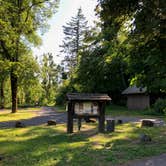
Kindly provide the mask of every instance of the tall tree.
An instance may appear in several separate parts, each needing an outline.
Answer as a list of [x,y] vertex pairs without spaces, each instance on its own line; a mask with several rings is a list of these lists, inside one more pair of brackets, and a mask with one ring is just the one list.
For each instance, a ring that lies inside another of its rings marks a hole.
[[165,47],[162,45],[165,41],[164,33],[165,28],[164,23],[165,19],[164,12],[166,5],[165,1],[151,0],[119,0],[118,2],[115,0],[99,0],[99,15],[102,21],[102,32],[104,36],[104,39],[108,44],[108,48],[112,48],[112,44],[108,43],[107,41],[113,40],[113,44],[117,42],[118,35],[122,28],[125,28],[128,33],[123,45],[118,45],[117,49],[118,50],[111,54],[118,53],[121,49],[124,56],[122,58],[127,60],[128,66],[128,71],[130,74],[130,83],[139,85],[140,86],[146,86],[150,92],[156,91],[157,92],[164,92],[166,88],[166,77],[165,73],[166,69],[165,60]]
[[[94,27],[90,35],[86,36],[85,41],[90,43],[84,52],[81,53],[81,58],[80,63],[77,70],[77,74],[76,81],[77,85],[82,91],[95,92],[104,92],[110,94],[114,100],[114,101],[118,101],[117,98],[119,99],[121,95],[122,90],[126,88],[128,84],[127,63],[124,53],[126,49],[124,46],[124,42],[126,37],[125,27],[121,26],[129,19],[129,15],[122,19],[121,17],[117,18],[115,13],[112,14],[109,10],[110,5],[108,1],[102,1],[100,5],[99,9],[95,9],[99,12],[100,22],[96,25],[100,26],[100,30],[94,31]],[[116,11],[116,8],[112,9]]]
[[1,58],[3,57],[0,57],[0,108],[4,108],[5,106],[5,94],[4,90],[5,86],[5,81],[6,83],[7,78],[9,78],[10,69],[10,65],[9,61],[5,61]]
[[46,54],[44,54],[43,57],[41,70],[42,74],[41,72],[42,82],[42,86],[44,91],[43,96],[44,104],[49,104],[55,102],[55,95],[57,87],[58,81],[58,67],[55,63],[53,59],[53,55],[50,53]]
[[21,57],[20,61],[20,65],[18,75],[18,104],[23,105],[34,105],[39,102],[43,91],[41,86],[40,75],[40,66],[36,58],[35,59],[31,53],[27,54],[29,55],[25,55]]
[[60,46],[63,48],[62,51],[65,55],[64,61],[62,62],[66,63],[67,68],[71,71],[78,63],[79,53],[83,48],[83,44],[84,44],[83,40],[88,28],[86,19],[82,12],[82,10],[83,9],[79,8],[76,16],[71,18],[71,21],[66,24],[68,25],[64,26],[63,27],[63,31],[65,36],[63,42],[64,43]]
[[41,43],[39,37],[37,33],[37,30],[42,29],[40,30],[45,30],[47,24],[47,19],[51,17],[57,7],[57,4],[58,0],[4,0],[6,1],[0,0],[0,50],[4,57],[8,60],[13,63],[10,74],[11,81],[12,103],[12,113],[15,113],[17,110],[17,99],[18,79],[17,68],[17,64],[20,60],[20,57],[29,49],[32,44],[34,45],[38,45]]
[[130,33],[128,41],[131,45],[130,53],[129,55],[130,69],[132,74],[131,81],[136,84],[146,86],[151,93],[157,93],[159,94],[163,92],[166,94],[166,58],[165,53],[166,55],[166,50],[164,44],[162,44],[166,42],[165,34],[164,33],[166,29],[164,23],[166,19],[164,11],[165,11],[166,5],[165,1],[161,0],[162,1],[154,0],[142,0],[140,4],[139,9],[134,15],[134,19],[133,26],[135,27],[131,33]]

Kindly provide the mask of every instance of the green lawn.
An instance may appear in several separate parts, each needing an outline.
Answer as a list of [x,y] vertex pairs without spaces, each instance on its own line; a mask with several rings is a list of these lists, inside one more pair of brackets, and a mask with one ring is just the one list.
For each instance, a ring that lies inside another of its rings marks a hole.
[[0,111],[0,122],[9,121],[20,120],[32,118],[36,116],[36,113],[30,111],[35,110],[39,110],[42,108],[27,108],[25,109],[20,109],[16,112],[18,113],[11,113],[11,110],[7,109],[2,111]]
[[57,105],[54,107],[52,107],[53,110],[59,113],[67,112],[66,111],[66,106],[64,105]]
[[[66,126],[62,124],[57,124],[57,126],[48,126],[44,125],[31,127],[22,128],[0,129],[0,157],[5,157],[0,161],[0,165],[5,166],[53,166],[57,165],[62,166],[79,166],[77,165],[86,166],[92,166],[90,165],[101,166],[101,165],[108,166],[115,165],[121,163],[127,162],[127,161],[160,154],[166,153],[166,127],[141,128],[139,123],[129,124],[131,123],[125,123],[127,124],[117,125],[114,133],[109,133],[101,134],[97,132],[97,124],[84,124],[80,132],[78,132],[76,126],[74,127],[75,133],[73,134],[66,134]],[[147,144],[140,143],[139,138],[141,133],[149,134],[152,138],[152,142]],[[7,118],[10,120],[10,117]]]
[[[0,163],[1,165],[8,166],[27,166],[31,165],[36,166],[71,165],[75,166],[80,165],[84,165],[88,166],[93,165],[107,165],[121,163],[139,158],[160,154],[166,151],[166,130],[164,127],[160,128],[152,128],[144,129],[140,128],[138,124],[130,125],[132,124],[124,124],[116,127],[116,132],[109,134],[99,134],[97,133],[94,125],[88,126],[84,125],[83,131],[79,133],[71,134],[70,135],[65,133],[65,125],[58,125],[54,127],[43,126],[22,128],[20,129],[4,129],[0,130],[0,155],[4,156],[4,159]],[[139,133],[148,133],[152,136],[153,142],[149,144],[143,144],[139,142]]]
[[153,109],[151,108],[152,109],[140,110],[128,110],[127,107],[114,105],[108,105],[110,106],[106,106],[106,115],[117,116],[126,116],[141,117],[147,118],[151,117],[156,118],[160,118],[166,121],[166,115],[163,115],[155,113]]

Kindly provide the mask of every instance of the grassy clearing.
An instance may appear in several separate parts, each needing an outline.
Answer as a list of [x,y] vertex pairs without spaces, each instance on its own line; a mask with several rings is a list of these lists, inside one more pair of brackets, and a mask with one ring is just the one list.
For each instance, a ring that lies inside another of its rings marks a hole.
[[166,121],[166,115],[156,114],[153,109],[139,110],[128,110],[127,107],[114,105],[109,105],[111,106],[107,106],[106,109],[106,115],[117,116],[126,116],[141,117],[147,118],[152,117],[160,118]]
[[[75,124],[74,128],[75,134],[66,134],[66,126],[62,124],[58,124],[57,126],[48,126],[44,125],[31,127],[21,128],[14,128],[8,129],[6,128],[0,129],[0,157],[4,158],[0,162],[0,166],[31,166],[29,165],[38,166],[56,166],[54,165],[63,166],[77,166],[79,165],[84,166],[89,166],[93,165],[98,166],[110,166],[119,164],[124,163],[130,160],[138,159],[159,154],[166,153],[166,127],[140,128],[140,123],[128,123],[116,126],[115,131],[116,132],[110,133],[101,134],[97,132],[97,124],[84,124],[83,122],[83,127],[81,128],[81,132],[77,132],[77,127]],[[6,113],[0,112],[0,121],[7,121],[14,120],[27,119],[35,116],[36,115],[29,110],[33,109],[28,109],[27,111],[23,110],[19,110],[17,114],[11,114],[10,111]],[[136,111],[132,112],[123,107],[111,106],[110,108],[108,107],[106,113],[115,116],[121,115],[132,116],[145,116],[141,113]],[[141,133],[149,134],[152,138],[152,142],[147,144],[140,143],[139,138]],[[63,107],[61,107],[63,112]]]
[[[57,165],[62,166],[66,165],[71,166],[77,166],[79,165],[84,166],[97,165],[95,166],[103,165],[107,166],[114,165],[125,162],[131,160],[159,154],[166,152],[166,127],[156,128],[140,128],[139,124],[125,124],[116,126],[116,131],[113,133],[109,133],[101,134],[97,133],[97,128],[96,124],[87,125],[83,123],[83,127],[81,132],[77,132],[73,134],[66,134],[66,125],[59,125],[52,127],[48,126],[44,126],[30,127],[18,129],[4,129],[0,130],[0,156],[3,156],[4,158],[0,163],[0,165],[7,166],[27,166],[31,165],[36,166],[50,166]],[[139,142],[139,137],[140,133],[146,133],[152,136],[152,143],[147,144],[143,144]],[[75,128],[76,131],[76,125]]]
[[31,111],[34,110],[40,110],[40,108],[28,108],[24,109],[19,109],[18,112],[13,114],[12,112],[11,114],[11,110],[8,110],[10,109],[0,111],[0,122],[9,121],[21,120],[26,119],[32,118],[36,116],[36,113]]
[[59,113],[67,112],[66,111],[66,106],[64,105],[57,105],[54,107],[52,107],[53,110]]

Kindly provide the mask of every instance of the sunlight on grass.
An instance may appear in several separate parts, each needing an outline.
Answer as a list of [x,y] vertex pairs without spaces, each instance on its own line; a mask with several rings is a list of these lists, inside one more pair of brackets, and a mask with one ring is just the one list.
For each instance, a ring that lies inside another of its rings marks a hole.
[[[17,111],[19,112],[15,113],[11,113],[11,110],[6,110],[0,111],[0,122],[9,121],[21,120],[26,119],[32,118],[36,116],[36,113],[31,111],[35,109],[33,108],[29,108],[27,109],[22,109]],[[34,110],[39,110],[39,108],[38,108]]]
[[[129,123],[115,126],[115,132],[111,133],[98,133],[97,124],[89,124],[83,123],[81,131],[77,131],[77,125],[75,122],[75,133],[71,134],[66,133],[66,124],[59,124],[55,126],[49,126],[43,125],[39,126],[29,127],[18,129],[4,129],[0,130],[0,155],[4,155],[4,159],[0,161],[0,165],[7,166],[18,166],[22,165],[27,166],[31,165],[36,166],[45,166],[58,165],[62,166],[67,165],[106,165],[110,165],[122,163],[132,159],[141,158],[146,156],[150,156],[166,152],[166,127],[150,128],[140,128],[140,123]],[[152,138],[152,143],[146,145],[139,142],[140,133],[145,133],[149,134]]]

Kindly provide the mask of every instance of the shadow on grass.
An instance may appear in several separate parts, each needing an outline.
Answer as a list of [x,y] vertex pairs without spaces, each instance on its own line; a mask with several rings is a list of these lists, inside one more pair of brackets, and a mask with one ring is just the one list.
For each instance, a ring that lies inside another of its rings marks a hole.
[[[67,119],[67,117],[66,113],[59,113],[51,112],[51,111],[44,114],[40,114],[42,115],[37,116],[27,119],[23,119],[8,121],[0,122],[0,128],[4,127],[7,128],[15,127],[15,123],[16,121],[20,121],[24,123],[26,127],[27,126],[35,126],[39,125],[46,124],[48,120],[56,120],[56,122],[61,124],[62,123],[66,123]],[[9,116],[7,115],[9,114],[5,115],[5,116]]]
[[[125,124],[117,127],[114,133],[110,133],[98,134],[96,128],[91,129],[87,131],[83,131],[72,134],[67,134],[63,131],[64,127],[62,126],[51,127],[43,126],[35,127],[31,127],[24,129],[15,129],[14,128],[15,132],[12,131],[13,129],[4,130],[4,132],[8,132],[11,137],[7,139],[2,140],[0,146],[0,154],[4,152],[5,159],[0,162],[1,163],[6,166],[17,165],[22,165],[27,166],[31,165],[36,166],[48,166],[59,165],[61,166],[68,165],[72,166],[77,165],[85,166],[94,165],[96,166],[101,165],[112,165],[125,162],[125,161],[143,157],[146,156],[150,156],[164,152],[166,152],[166,140],[158,136],[165,132],[165,128],[158,129],[156,128],[139,128],[136,124],[133,128],[131,124]],[[154,141],[150,144],[142,144],[137,141],[140,133],[149,133]],[[99,149],[94,146],[96,142],[101,145]],[[166,135],[162,135],[163,137]]]

